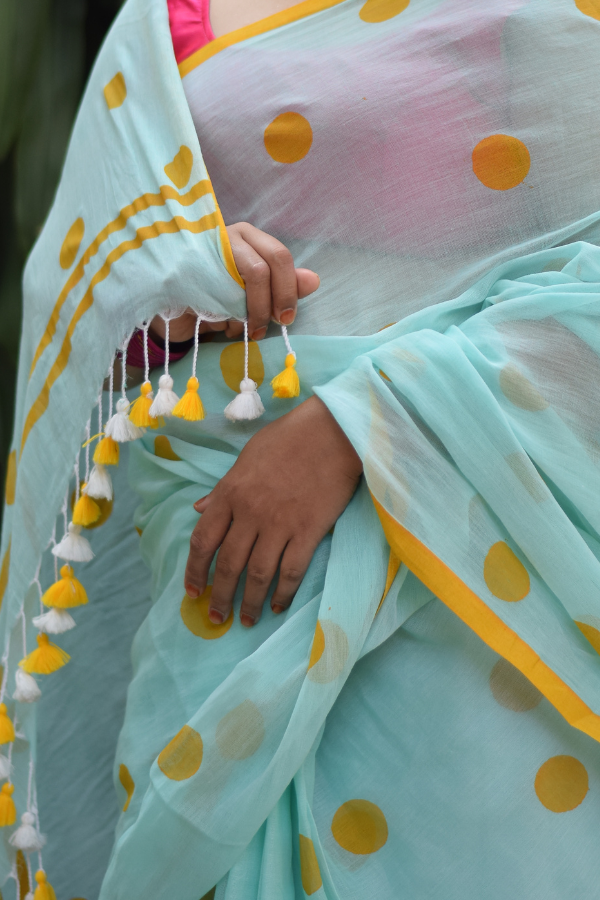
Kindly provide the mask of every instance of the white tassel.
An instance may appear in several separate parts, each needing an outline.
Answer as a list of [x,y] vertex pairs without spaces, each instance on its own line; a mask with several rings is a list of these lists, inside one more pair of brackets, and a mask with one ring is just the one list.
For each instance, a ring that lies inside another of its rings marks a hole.
[[16,689],[13,695],[13,699],[19,702],[26,703],[33,703],[40,699],[41,695],[41,691],[35,679],[29,674],[17,668],[15,675]]
[[81,535],[81,526],[71,522],[68,526],[68,530],[59,543],[52,548],[52,554],[66,561],[83,562],[87,562],[94,558],[94,553],[88,540]]
[[171,416],[173,409],[180,399],[173,390],[173,379],[169,374],[165,373],[159,377],[159,388],[155,398],[149,411],[149,415],[154,418]]
[[244,378],[240,384],[240,392],[227,406],[224,411],[224,415],[228,420],[232,421],[253,420],[261,416],[264,412],[264,407],[258,391],[256,382],[249,378]]
[[28,892],[25,896],[24,900],[35,900],[34,895],[32,892]]
[[144,428],[139,428],[132,423],[128,416],[131,402],[122,396],[117,402],[116,407],[117,412],[110,418],[105,427],[105,434],[119,443],[123,443],[135,440],[141,437],[145,432]]
[[104,499],[111,501],[113,497],[113,491],[111,478],[107,468],[100,464],[95,464],[92,469],[87,484],[86,492],[88,496],[94,499]]
[[27,854],[40,851],[45,844],[45,837],[38,832],[35,826],[35,816],[30,812],[25,812],[21,817],[21,824],[9,839],[10,844],[17,849],[22,851]]
[[47,612],[33,618],[32,623],[37,629],[48,634],[61,634],[74,628],[76,624],[75,621],[66,609],[56,608],[52,608]]
[[4,755],[0,755],[0,780],[9,780],[12,773],[12,766],[8,758]]

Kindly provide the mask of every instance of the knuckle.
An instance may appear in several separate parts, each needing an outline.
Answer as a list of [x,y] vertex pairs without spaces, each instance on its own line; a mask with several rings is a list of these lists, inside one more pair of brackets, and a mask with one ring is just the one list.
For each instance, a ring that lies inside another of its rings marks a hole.
[[251,264],[247,276],[247,280],[256,285],[262,285],[268,282],[270,278],[270,270],[268,265],[262,258],[260,261],[256,261]]
[[239,573],[237,569],[228,558],[219,556],[217,559],[215,570],[218,576],[226,580],[237,577]]
[[278,245],[272,252],[272,256],[273,264],[280,268],[286,267],[292,265],[293,267],[293,258],[291,252],[283,245]]
[[248,568],[247,575],[247,580],[253,585],[257,587],[268,587],[271,581],[271,573],[259,567],[253,566]]
[[293,585],[299,584],[304,576],[304,570],[296,566],[291,566],[282,566],[280,573],[280,578],[283,583]]
[[208,543],[204,537],[199,533],[193,532],[190,539],[190,549],[192,554],[196,556],[205,556],[209,554],[209,550]]

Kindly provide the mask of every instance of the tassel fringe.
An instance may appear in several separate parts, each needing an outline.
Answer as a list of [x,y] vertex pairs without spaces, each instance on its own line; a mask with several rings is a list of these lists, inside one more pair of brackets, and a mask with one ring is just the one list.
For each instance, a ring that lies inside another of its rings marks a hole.
[[7,708],[4,703],[0,703],[0,744],[12,743],[15,739],[15,732],[13,724],[7,713]]
[[93,460],[95,464],[104,466],[111,465],[118,465],[119,461],[119,445],[111,436],[105,436],[97,443],[93,456]]
[[288,399],[298,397],[300,393],[300,387],[299,378],[295,368],[296,358],[293,353],[288,353],[285,360],[285,369],[271,380],[271,384],[273,391],[273,397]]
[[13,699],[22,703],[33,703],[40,699],[41,695],[41,691],[37,683],[33,677],[18,667],[15,674],[16,689],[13,695]]
[[194,375],[188,380],[185,393],[173,409],[171,415],[190,421],[200,421],[204,419],[205,414],[202,402],[198,392],[199,388],[199,381]]
[[94,523],[99,519],[101,512],[99,505],[87,493],[87,485],[83,484],[81,494],[74,507],[73,511],[72,520],[75,525],[86,527]]
[[30,812],[25,812],[21,817],[21,824],[17,830],[13,833],[9,839],[9,843],[17,849],[22,851],[27,854],[40,851],[45,844],[45,837],[37,831],[35,816]]
[[61,578],[47,589],[41,599],[43,604],[49,607],[70,608],[88,603],[87,595],[83,586],[74,576],[73,568],[68,565],[63,565],[60,571]]
[[47,881],[46,873],[41,869],[36,872],[35,877],[37,884],[33,897],[33,900],[56,900],[56,895],[51,885]]
[[74,628],[76,624],[74,620],[66,609],[56,608],[51,608],[48,612],[33,618],[33,625],[39,630],[51,634],[62,634]]
[[77,562],[87,562],[94,558],[94,554],[88,540],[81,535],[81,525],[70,522],[67,531],[61,541],[52,548],[52,554],[63,560]]
[[2,787],[0,794],[0,827],[12,826],[16,821],[16,808],[12,796],[15,787],[12,784],[7,782]]
[[144,434],[143,430],[133,424],[128,415],[130,407],[129,401],[122,396],[117,402],[116,407],[116,412],[108,422],[105,428],[105,434],[119,443],[123,443],[138,439]]
[[70,659],[69,655],[55,644],[50,643],[47,633],[41,633],[37,635],[38,648],[27,655],[19,664],[23,671],[30,674],[40,674],[45,675],[53,673],[64,666]]
[[[109,501],[113,500],[113,494],[112,481],[109,473],[106,467],[102,464],[96,463],[92,469],[87,486],[87,496],[96,499],[105,499]],[[116,445],[118,451],[118,443]]]
[[243,378],[240,384],[240,392],[227,406],[224,411],[224,415],[228,420],[233,421],[253,420],[261,416],[264,412],[264,407],[258,391],[256,382],[249,378]]
[[133,404],[129,413],[129,419],[136,427],[143,428],[149,427],[155,430],[158,426],[158,419],[149,415],[153,400],[152,384],[147,380],[140,386],[140,395]]
[[175,407],[179,401],[177,394],[173,390],[173,380],[170,375],[165,373],[159,377],[159,388],[155,398],[150,409],[150,416],[156,418],[162,416],[167,417],[171,416]]

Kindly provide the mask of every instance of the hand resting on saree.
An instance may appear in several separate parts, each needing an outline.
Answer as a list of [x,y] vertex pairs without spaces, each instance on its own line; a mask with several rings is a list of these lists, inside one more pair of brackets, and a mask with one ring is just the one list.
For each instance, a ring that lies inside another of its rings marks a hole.
[[[228,618],[239,578],[247,566],[247,575],[240,617],[242,624],[251,627],[260,617],[262,606],[279,565],[279,579],[271,601],[273,612],[281,612],[289,606],[318,545],[350,501],[362,472],[362,463],[347,437],[321,400],[313,396],[288,413],[260,430],[246,445],[232,468],[210,494],[196,502],[195,509],[202,515],[192,534],[185,578],[186,592],[196,598],[206,587],[210,565],[218,550],[209,617],[217,624]],[[306,269],[295,269],[291,254],[279,241],[245,222],[228,228],[236,264],[246,283],[250,335],[255,339],[264,338],[270,318],[287,326],[293,322],[298,298],[312,293],[318,286],[318,275]],[[182,340],[192,334],[196,316],[190,316],[187,324],[181,316],[176,340]],[[227,323],[227,336],[237,336],[242,323]]]

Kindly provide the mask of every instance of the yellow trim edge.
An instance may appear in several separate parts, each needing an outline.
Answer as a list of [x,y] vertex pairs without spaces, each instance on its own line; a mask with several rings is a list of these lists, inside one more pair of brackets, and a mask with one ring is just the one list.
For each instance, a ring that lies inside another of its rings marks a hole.
[[235,44],[250,38],[294,22],[323,10],[339,5],[343,0],[306,0],[287,9],[219,37],[197,50],[178,65],[179,71],[182,79],[201,64],[221,51]]
[[569,724],[600,742],[600,717],[589,708],[584,702],[535,652],[522,638],[513,631],[445,564],[411,533],[394,519],[375,498],[371,495],[389,545],[396,554],[419,579],[490,647],[509,661],[526,676],[561,714]]

